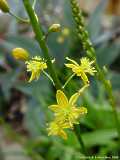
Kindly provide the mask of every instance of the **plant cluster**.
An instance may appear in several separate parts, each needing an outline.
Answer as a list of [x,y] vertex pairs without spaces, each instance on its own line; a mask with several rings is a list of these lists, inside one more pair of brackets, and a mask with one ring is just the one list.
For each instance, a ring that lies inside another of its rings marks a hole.
[[[23,0],[24,6],[29,18],[27,19],[23,19],[13,14],[10,9],[8,2],[5,0],[0,0],[0,9],[5,13],[7,13],[13,16],[18,20],[31,25],[37,42],[42,50],[43,56],[30,56],[30,53],[26,49],[18,47],[19,48],[13,48],[12,52],[12,56],[17,60],[21,61],[25,64],[27,72],[29,72],[28,84],[35,80],[38,80],[43,74],[49,79],[53,86],[56,90],[56,98],[57,104],[53,104],[48,107],[53,113],[53,120],[47,124],[47,130],[49,136],[61,136],[65,141],[68,137],[68,128],[75,132],[80,143],[84,153],[87,154],[81,135],[80,131],[77,130],[77,126],[79,129],[80,119],[83,115],[90,114],[85,106],[77,106],[77,102],[80,97],[91,84],[90,83],[89,76],[95,76],[99,80],[100,80],[105,87],[109,98],[109,101],[112,107],[112,111],[114,116],[116,127],[119,137],[120,133],[119,121],[117,113],[115,106],[115,102],[112,90],[112,86],[110,81],[106,79],[104,69],[100,67],[97,61],[96,57],[96,53],[94,48],[90,40],[88,32],[85,27],[84,19],[82,13],[76,0],[70,0],[72,15],[73,13],[73,18],[76,25],[76,32],[80,42],[87,56],[82,57],[78,62],[71,58],[67,57],[65,58],[67,61],[64,66],[66,71],[71,69],[72,74],[68,78],[64,84],[60,81],[56,72],[55,66],[56,60],[51,57],[50,49],[48,48],[47,41],[48,37],[55,32],[61,32],[62,28],[60,24],[53,24],[48,28],[47,32],[43,32],[43,27],[36,14],[34,9],[36,2],[36,0],[33,1],[33,4],[30,3],[30,0]],[[67,91],[66,87],[73,78],[73,77],[77,77],[78,80],[82,80],[82,87],[77,86],[77,90],[69,99],[67,95]],[[69,31],[65,29],[63,35],[68,35]],[[60,44],[63,40],[64,42],[64,37],[59,39]]]

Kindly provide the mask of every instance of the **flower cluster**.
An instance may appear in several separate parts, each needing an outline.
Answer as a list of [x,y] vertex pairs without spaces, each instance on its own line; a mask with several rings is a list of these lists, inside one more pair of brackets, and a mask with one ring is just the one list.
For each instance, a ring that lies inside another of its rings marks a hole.
[[[11,11],[8,4],[7,0],[0,0],[0,10],[3,12],[15,17],[15,18],[21,22],[30,23],[32,26],[37,41],[46,59],[46,61],[40,57],[38,56],[32,57],[32,59],[29,55],[29,52],[21,48],[15,48],[12,53],[15,59],[24,61],[26,65],[27,71],[31,73],[31,75],[29,81],[30,82],[36,79],[38,79],[42,71],[50,79],[56,88],[57,89],[59,89],[56,94],[57,104],[49,106],[49,107],[54,113],[54,120],[49,124],[48,129],[48,135],[56,135],[60,136],[65,139],[67,139],[67,136],[66,129],[73,129],[75,124],[79,124],[79,120],[82,115],[87,114],[87,108],[83,107],[84,106],[77,107],[76,103],[78,99],[80,96],[89,85],[89,83],[88,74],[93,76],[95,74],[96,70],[98,71],[98,75],[101,81],[104,83],[105,87],[109,93],[109,96],[110,102],[113,108],[113,112],[115,112],[115,116],[117,116],[115,108],[114,98],[112,94],[112,89],[111,85],[109,81],[105,80],[104,76],[104,72],[100,69],[98,64],[96,63],[96,59],[95,50],[89,38],[89,34],[87,30],[85,28],[84,18],[83,18],[81,10],[79,8],[77,0],[70,0],[73,17],[76,24],[77,33],[82,45],[84,50],[86,51],[87,55],[90,59],[89,59],[85,57],[81,59],[80,60],[80,64],[73,60],[67,57],[66,59],[70,62],[65,64],[66,68],[71,68],[73,72],[72,77],[71,75],[63,86],[61,86],[61,85],[54,69],[54,67],[52,67],[52,62],[49,55],[49,50],[46,43],[47,38],[49,34],[53,32],[57,32],[61,31],[61,35],[58,37],[57,42],[59,43],[63,43],[65,39],[69,36],[70,32],[71,31],[67,28],[63,28],[65,29],[61,30],[61,25],[59,24],[55,24],[51,25],[46,33],[41,29],[44,27],[42,27],[34,10],[36,2],[35,0],[32,5],[32,7],[30,2],[28,1],[23,0],[23,3],[29,17],[29,20],[23,19],[15,15]],[[72,78],[75,75],[81,78],[84,83],[84,86],[77,92],[71,96],[69,100],[65,94],[62,89],[66,88],[65,87]],[[78,138],[84,151],[85,152],[84,144],[83,143],[81,138]],[[46,69],[48,68],[50,75],[45,72],[44,70]],[[95,63],[95,68],[93,65],[94,61]],[[119,128],[118,131],[119,133]]]
[[26,50],[22,48],[15,48],[14,50],[13,48],[12,54],[14,58],[18,60],[25,61],[25,62],[27,69],[28,72],[31,72],[31,75],[29,81],[30,82],[34,80],[39,78],[40,77],[40,73],[44,70],[47,69],[47,65],[44,59],[43,60],[40,56],[36,56],[31,58],[29,56],[29,52]]
[[[89,59],[85,57],[80,59],[80,64],[79,64],[75,61],[67,57],[66,59],[71,63],[67,63],[64,65],[68,68],[71,68],[73,72],[73,74],[79,76],[83,80],[84,84],[84,86],[77,92],[71,96],[69,100],[68,99],[64,92],[61,90],[57,90],[56,96],[57,104],[49,106],[49,109],[54,112],[54,119],[53,121],[49,123],[49,125],[47,129],[48,131],[48,135],[56,135],[62,137],[63,139],[67,139],[67,136],[66,129],[73,129],[75,124],[79,124],[79,120],[81,116],[86,114],[87,112],[87,108],[80,106],[81,107],[77,107],[76,103],[81,94],[82,93],[83,93],[87,86],[88,88],[89,84],[89,81],[87,75],[87,74],[94,75],[94,74],[96,71],[94,67],[93,66],[94,61],[90,61]],[[45,60],[38,56],[37,56],[30,58],[29,52],[22,48],[17,48],[13,49],[12,53],[15,59],[24,61],[26,65],[28,73],[29,72],[31,72],[31,75],[29,81],[30,82],[34,80],[39,78],[41,73],[42,72],[48,74],[43,70],[47,69],[47,65]],[[48,76],[53,83],[53,81],[49,75]]]
[[31,76],[29,80],[29,82],[30,82],[35,79],[38,79],[40,77],[40,73],[45,69],[47,69],[47,65],[46,62],[40,57],[36,56],[34,57],[30,60],[26,61],[25,63],[27,66],[27,71],[30,72],[31,72]]
[[86,74],[94,75],[94,74],[96,71],[94,67],[91,65],[95,62],[94,61],[90,61],[89,59],[85,57],[80,59],[80,64],[79,64],[75,61],[67,57],[66,59],[72,63],[65,64],[66,67],[71,68],[74,73],[78,76],[82,78],[82,79],[85,84],[89,83],[89,82],[88,78]]
[[56,135],[62,137],[63,139],[67,139],[67,136],[66,129],[73,129],[75,124],[79,124],[79,120],[81,116],[87,113],[87,108],[83,107],[78,107],[77,108],[76,103],[79,97],[89,85],[89,81],[87,75],[87,74],[94,75],[94,74],[96,71],[93,65],[94,61],[90,61],[89,59],[85,57],[80,59],[80,64],[79,64],[75,61],[67,57],[66,59],[72,63],[69,63],[65,64],[65,66],[72,69],[74,75],[80,76],[84,83],[84,86],[76,93],[71,96],[69,100],[68,99],[62,90],[58,90],[56,94],[57,104],[49,106],[49,107],[54,113],[54,120],[49,124],[48,131],[48,135]]
[[57,104],[49,106],[49,107],[54,113],[54,117],[55,117],[53,121],[49,124],[48,131],[48,135],[56,135],[60,136],[64,139],[67,139],[67,132],[66,134],[65,129],[69,128],[72,129],[74,128],[74,124],[79,124],[79,118],[83,115],[87,113],[87,108],[83,107],[78,107],[76,106],[76,102],[78,99],[80,95],[88,85],[86,85],[79,91],[73,95],[71,96],[69,100],[68,99],[62,90],[58,90],[56,94]]

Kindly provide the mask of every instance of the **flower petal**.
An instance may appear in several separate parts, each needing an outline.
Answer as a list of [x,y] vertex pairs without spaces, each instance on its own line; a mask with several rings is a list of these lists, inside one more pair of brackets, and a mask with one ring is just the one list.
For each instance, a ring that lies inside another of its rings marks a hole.
[[60,109],[59,105],[52,105],[48,107],[50,109],[55,112],[58,112],[59,108]]
[[79,110],[79,114],[82,115],[89,113],[88,112],[87,108],[83,107],[80,107]]
[[63,91],[59,90],[58,89],[56,96],[57,101],[58,105],[66,107],[68,104],[68,100],[66,96]]
[[47,127],[48,132],[48,136],[53,135],[59,136],[63,138],[63,139],[67,139],[67,135],[65,131],[63,130],[63,126],[59,124],[55,121],[52,121],[49,125],[48,129]]
[[77,100],[79,97],[79,93],[74,93],[76,94],[72,95],[69,101],[70,106],[71,105],[74,105]]
[[30,82],[36,78],[36,76],[35,72],[32,72],[30,78],[28,82]]
[[60,136],[65,140],[68,138],[66,132],[63,130],[62,129],[59,133],[59,137]]
[[76,68],[76,65],[72,64],[65,64],[66,67],[74,69],[72,68]]
[[79,64],[75,61],[67,57],[66,58],[67,60],[71,62],[77,66],[79,66]]
[[86,84],[90,83],[89,82],[87,75],[83,72],[81,72],[81,77],[84,83]]

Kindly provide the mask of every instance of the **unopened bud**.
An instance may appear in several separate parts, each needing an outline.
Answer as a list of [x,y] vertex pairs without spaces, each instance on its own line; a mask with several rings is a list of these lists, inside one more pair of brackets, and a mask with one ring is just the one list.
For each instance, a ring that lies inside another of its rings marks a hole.
[[10,9],[8,4],[6,0],[0,0],[0,8],[3,12],[8,13]]
[[15,59],[24,61],[28,60],[29,56],[29,55],[28,51],[22,48],[15,48],[14,50],[13,48],[12,54]]
[[52,24],[49,28],[49,32],[59,32],[61,29],[61,25],[59,24]]

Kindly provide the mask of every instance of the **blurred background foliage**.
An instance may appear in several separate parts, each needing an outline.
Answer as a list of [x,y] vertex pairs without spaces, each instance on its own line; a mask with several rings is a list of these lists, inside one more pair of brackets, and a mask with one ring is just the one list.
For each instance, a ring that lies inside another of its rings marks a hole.
[[[79,143],[74,134],[70,132],[68,140],[64,141],[55,137],[47,137],[46,124],[52,117],[51,113],[48,109],[48,106],[55,101],[55,90],[44,75],[37,81],[30,83],[27,82],[28,76],[24,64],[14,60],[11,54],[11,50],[16,47],[22,47],[28,50],[32,56],[42,54],[38,45],[34,38],[34,35],[30,26],[20,22],[6,14],[0,13],[0,92],[0,160],[25,160],[29,159],[36,160],[79,160],[82,155]],[[120,0],[79,0],[86,22],[86,28],[88,29],[91,39],[96,50],[97,61],[101,67],[106,66],[107,70],[105,68],[106,78],[111,80],[113,87],[119,119],[120,119],[120,91],[120,29]],[[105,89],[102,84],[91,77],[91,85],[89,91],[86,91],[78,103],[83,104],[88,108],[88,115],[82,118],[81,121],[80,127],[83,140],[88,150],[90,155],[103,156],[120,155],[120,148],[111,107],[107,100],[107,97]],[[51,34],[48,39],[48,45],[56,60],[55,64],[57,65],[56,70],[62,83],[64,83],[67,78],[70,74],[70,72],[65,70],[64,64],[65,62],[65,56],[71,57],[77,60],[85,54],[75,32],[75,25],[72,18],[69,1],[67,0],[37,0],[36,11],[43,25],[43,28],[46,33],[48,27],[53,23],[59,23],[62,25],[62,29],[66,28],[70,31],[66,34],[61,32]],[[21,17],[27,17],[22,2],[23,1],[11,0],[8,2],[13,12]],[[67,87],[68,92],[68,96],[74,93],[80,85],[80,79],[74,78]]]

